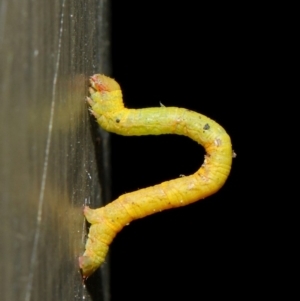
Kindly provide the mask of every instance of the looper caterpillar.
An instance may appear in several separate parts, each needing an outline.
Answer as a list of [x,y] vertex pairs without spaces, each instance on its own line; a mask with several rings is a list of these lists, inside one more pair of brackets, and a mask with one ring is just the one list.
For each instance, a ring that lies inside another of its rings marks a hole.
[[173,134],[184,135],[189,137],[203,146],[206,151],[204,162],[196,173],[133,192],[124,194],[114,201],[99,209],[90,209],[87,205],[84,209],[84,214],[87,220],[91,224],[84,254],[78,259],[84,280],[93,273],[104,261],[110,244],[117,233],[127,224],[134,220],[166,209],[184,206],[204,198],[218,191],[224,184],[229,174],[232,161],[232,151],[230,138],[223,128],[214,121],[203,115],[183,108],[171,107],[163,107],[140,109],[128,109],[124,107],[120,85],[114,80],[99,73],[90,78],[91,87],[89,91],[91,95],[87,100],[91,108],[90,110],[101,127],[107,131],[126,136]]

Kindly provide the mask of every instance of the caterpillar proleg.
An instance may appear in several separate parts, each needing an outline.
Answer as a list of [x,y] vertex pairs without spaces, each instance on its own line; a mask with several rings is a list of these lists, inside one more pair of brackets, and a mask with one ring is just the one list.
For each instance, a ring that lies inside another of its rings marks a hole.
[[182,177],[150,187],[122,195],[118,199],[99,209],[90,209],[87,205],[84,209],[84,214],[87,220],[91,224],[84,254],[78,259],[84,280],[91,275],[104,261],[110,244],[115,236],[124,226],[132,221],[163,210],[187,205],[204,198],[216,192],[223,186],[230,172],[233,155],[230,138],[223,128],[214,121],[203,115],[183,108],[171,107],[161,107],[141,109],[128,109],[124,107],[120,85],[114,80],[99,73],[90,77],[90,95],[87,99],[91,112],[95,117],[100,126],[107,131],[126,136],[173,134],[188,136],[203,146],[206,151],[204,162],[198,171],[191,175]]

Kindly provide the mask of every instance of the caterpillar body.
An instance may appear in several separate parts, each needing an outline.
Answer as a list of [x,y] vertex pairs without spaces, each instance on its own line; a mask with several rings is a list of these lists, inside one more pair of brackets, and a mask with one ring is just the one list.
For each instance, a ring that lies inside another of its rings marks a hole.
[[204,198],[216,192],[223,186],[230,172],[232,160],[232,150],[230,138],[223,128],[214,121],[203,115],[183,108],[171,107],[163,107],[140,109],[128,109],[124,107],[120,85],[114,80],[99,73],[90,78],[90,91],[91,97],[87,99],[91,112],[95,117],[100,126],[107,131],[127,136],[174,134],[188,136],[203,146],[206,151],[204,162],[198,171],[191,175],[182,177],[140,190],[122,195],[118,199],[99,209],[90,209],[87,205],[84,209],[84,214],[87,220],[91,224],[84,254],[79,259],[79,264],[84,279],[91,275],[104,261],[110,244],[115,236],[124,226],[132,221],[163,210],[187,205]]

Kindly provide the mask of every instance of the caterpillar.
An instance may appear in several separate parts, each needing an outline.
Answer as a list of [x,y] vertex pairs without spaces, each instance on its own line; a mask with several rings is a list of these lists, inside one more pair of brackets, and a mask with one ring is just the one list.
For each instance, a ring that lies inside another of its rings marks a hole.
[[90,77],[90,97],[86,97],[90,107],[90,111],[95,117],[100,126],[107,131],[126,136],[173,134],[188,136],[203,146],[206,151],[204,162],[198,171],[191,175],[164,182],[157,185],[122,195],[114,201],[99,209],[91,209],[87,205],[84,209],[85,218],[91,224],[84,254],[79,259],[79,265],[84,279],[90,276],[104,261],[110,244],[118,232],[126,225],[132,221],[163,210],[187,205],[204,198],[216,192],[223,186],[230,172],[233,155],[230,138],[223,128],[214,121],[203,115],[187,109],[174,107],[162,107],[139,109],[129,109],[124,107],[121,88],[115,80],[104,75],[97,74]]

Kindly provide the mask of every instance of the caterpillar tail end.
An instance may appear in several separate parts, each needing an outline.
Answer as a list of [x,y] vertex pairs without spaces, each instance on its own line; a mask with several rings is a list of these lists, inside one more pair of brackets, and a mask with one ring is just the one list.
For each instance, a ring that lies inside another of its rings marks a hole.
[[82,276],[84,281],[88,279],[87,278],[93,274],[98,267],[97,265],[95,268],[95,264],[93,260],[88,256],[81,256],[78,258],[79,264],[79,268],[80,266]]

